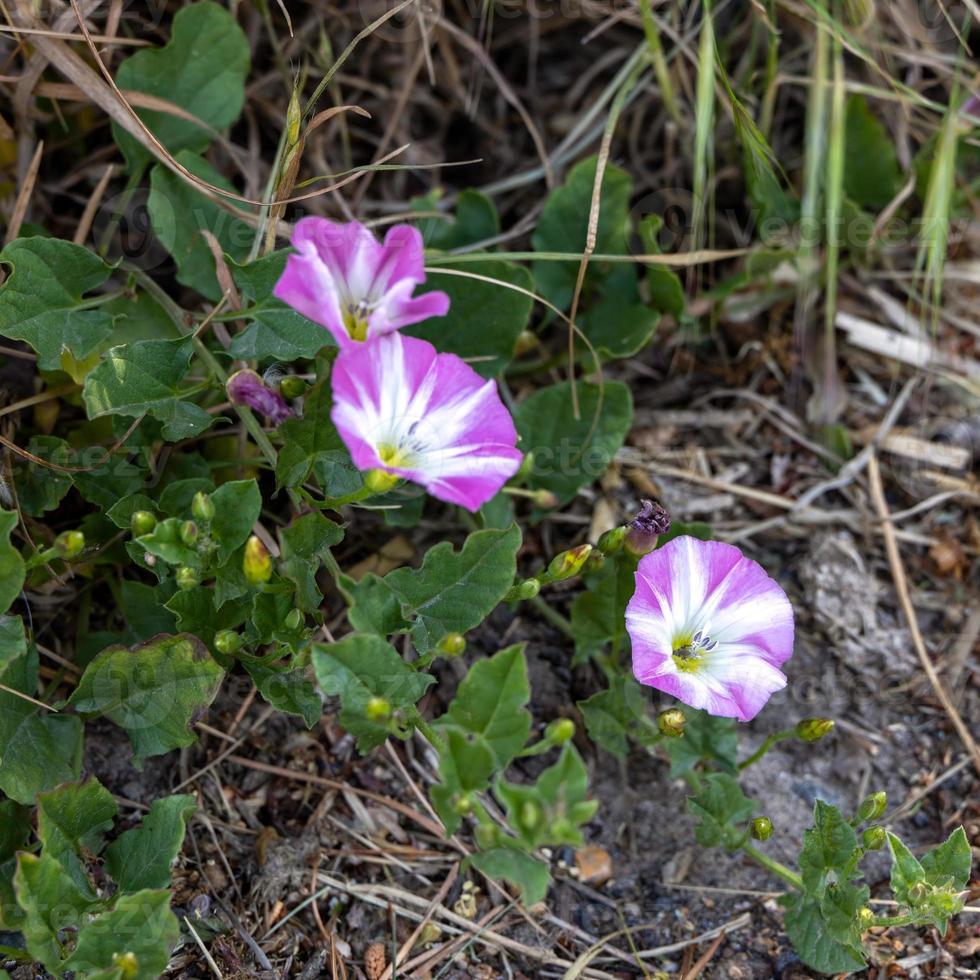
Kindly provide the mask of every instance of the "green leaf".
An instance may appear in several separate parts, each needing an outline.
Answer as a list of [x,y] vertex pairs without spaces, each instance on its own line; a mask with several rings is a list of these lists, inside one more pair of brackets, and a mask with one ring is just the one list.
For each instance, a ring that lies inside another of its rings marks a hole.
[[[247,39],[233,16],[216,2],[198,2],[179,10],[174,17],[170,42],[165,47],[138,51],[120,65],[116,78],[119,88],[150,94],[174,103],[214,130],[224,129],[237,119],[244,101],[244,82],[250,67],[250,54]],[[147,126],[173,155],[185,149],[203,152],[211,142],[212,133],[197,124],[164,112],[141,109],[137,113]],[[124,153],[130,172],[152,160],[149,151],[114,122],[113,137]]]
[[[81,768],[82,746],[82,724],[79,718],[46,710],[8,691],[0,691],[0,788],[9,798],[26,805],[33,804],[36,795],[61,783],[77,779]],[[22,639],[12,647],[7,646],[11,635],[10,619],[5,617],[4,649],[0,651],[0,684],[33,697],[37,693],[38,657],[35,649],[28,650]]]
[[520,889],[522,903],[529,907],[541,901],[546,897],[551,879],[550,870],[547,864],[522,852],[509,848],[502,847],[472,854],[468,859],[469,863],[479,871],[489,877],[509,881]]
[[124,529],[130,529],[132,514],[143,509],[152,513],[156,510],[156,505],[152,499],[143,494],[138,493],[124,497],[106,511],[105,517],[118,527]]
[[169,516],[185,519],[190,517],[193,498],[197,492],[203,492],[209,494],[215,489],[211,480],[198,477],[174,480],[164,488],[159,497],[159,507],[162,512]]
[[396,633],[407,632],[412,625],[403,617],[399,598],[383,578],[368,572],[358,582],[343,573],[338,579],[338,585],[348,604],[348,620],[356,631],[376,634],[383,637]]
[[308,728],[312,728],[322,716],[323,708],[321,700],[314,686],[307,676],[307,671],[302,669],[284,670],[252,662],[248,659],[243,658],[243,664],[255,683],[259,692],[266,701],[277,709],[303,718]]
[[907,902],[909,887],[925,879],[925,872],[921,864],[912,854],[904,843],[894,834],[888,832],[887,837],[892,857],[891,880],[891,888],[897,900],[901,902]]
[[44,370],[60,370],[62,351],[67,349],[76,358],[80,359],[93,352],[112,332],[112,317],[102,309],[83,309],[83,296],[104,283],[111,273],[111,266],[83,247],[59,239],[35,237],[14,239],[0,251],[0,262],[10,268],[7,279],[0,288],[0,336],[27,342],[38,353],[38,366]]
[[86,378],[83,390],[83,397],[89,417],[94,419],[106,415],[119,415],[134,417],[147,413],[164,424],[162,434],[167,441],[175,441],[200,434],[213,423],[214,417],[192,402],[182,400],[180,383],[187,374],[193,349],[188,340],[174,341],[144,341],[110,349],[103,360]]
[[523,288],[526,294],[500,285],[447,273],[439,274],[437,267],[429,271],[424,289],[439,289],[450,296],[450,306],[447,315],[433,318],[407,328],[406,333],[433,343],[438,349],[471,360],[470,367],[486,378],[494,377],[510,363],[517,338],[527,325],[532,309],[533,280],[525,267],[489,257],[485,260],[451,268],[455,270],[505,282]]
[[25,563],[10,541],[10,537],[19,520],[17,512],[0,510],[0,613],[5,613],[17,598],[22,589],[26,573]]
[[197,567],[201,564],[201,558],[196,548],[185,544],[179,534],[184,521],[179,518],[173,517],[158,522],[151,533],[134,539],[140,549],[172,565],[189,565]]
[[[38,516],[56,508],[72,486],[72,476],[49,467],[33,464],[25,467],[22,478],[16,483],[17,497],[22,510],[29,515]],[[34,435],[27,444],[26,452],[55,465],[66,466],[71,464],[72,450],[64,440],[52,436]]]
[[519,404],[514,418],[521,437],[520,449],[526,454],[533,454],[533,466],[529,479],[532,489],[548,489],[557,495],[561,504],[570,501],[579,489],[595,481],[608,467],[623,442],[632,422],[632,400],[629,388],[620,382],[606,382],[603,387],[581,382],[577,384],[580,417],[576,419],[570,408],[572,399],[570,383],[564,382],[538,390]]
[[842,816],[837,808],[820,800],[816,800],[814,808],[814,825],[805,831],[798,866],[807,892],[818,897],[822,896],[828,881],[845,881],[857,876],[856,865],[860,854],[854,829]]
[[972,854],[970,843],[962,826],[951,833],[947,840],[922,856],[920,863],[928,882],[932,884],[939,884],[948,879],[952,879],[953,886],[959,890],[965,889],[970,881]]
[[30,835],[32,826],[29,809],[11,800],[3,799],[0,803],[0,865],[10,860],[27,840]]
[[[603,359],[631,357],[648,344],[660,319],[660,314],[654,309],[617,291],[601,297],[598,302],[592,305],[580,319],[580,327]],[[591,354],[583,350],[580,355],[591,365]]]
[[671,759],[670,778],[677,778],[692,770],[699,762],[709,762],[724,772],[734,775],[737,770],[736,762],[737,744],[736,724],[732,719],[711,716],[704,712],[687,709],[685,713],[687,720],[683,736],[669,740],[664,744]]
[[[657,311],[669,313],[676,319],[682,317],[686,304],[686,296],[683,283],[677,273],[667,266],[648,264],[646,268],[646,279],[650,297],[650,305]],[[638,222],[637,231],[643,243],[644,251],[649,254],[660,254],[659,235],[664,220],[657,214],[649,214]]]
[[516,554],[521,542],[521,531],[515,525],[505,530],[488,529],[471,533],[458,553],[447,540],[428,550],[419,569],[404,568],[391,572],[384,580],[401,601],[404,615],[415,619],[412,634],[417,651],[421,654],[428,652],[448,633],[466,631],[480,624],[499,603],[512,584],[516,573]]
[[[455,213],[452,219],[428,217],[420,218],[415,221],[421,232],[427,249],[449,251],[493,238],[500,233],[500,223],[495,205],[489,197],[473,189],[465,189],[457,195]],[[410,203],[413,211],[429,211],[437,209],[440,195],[439,191],[433,191],[423,197],[413,198]]]
[[256,479],[251,479],[224,483],[210,496],[215,508],[215,514],[211,524],[211,535],[218,544],[217,553],[218,561],[225,562],[234,551],[246,542],[261,512],[262,498]]
[[897,158],[894,143],[880,119],[872,113],[867,99],[858,93],[848,98],[846,119],[844,185],[846,195],[859,206],[876,211],[881,210],[897,195],[902,183],[902,175]]
[[343,529],[317,512],[312,512],[302,516],[280,532],[282,551],[281,569],[284,576],[296,585],[296,606],[302,610],[312,613],[319,608],[322,600],[322,594],[316,582],[316,575],[322,562],[329,553],[331,548],[343,539]]
[[91,890],[84,865],[84,851],[96,854],[100,851],[105,832],[111,829],[118,810],[113,795],[92,776],[78,783],[65,784],[38,796],[38,836],[44,847],[44,853],[58,860],[70,875],[81,892],[94,900],[96,896]]
[[756,810],[755,802],[746,797],[736,779],[727,773],[712,773],[702,777],[698,791],[687,799],[688,810],[700,820],[695,832],[698,842],[705,847],[725,846],[729,850],[736,850],[746,838],[745,823]]
[[[581,253],[585,249],[597,159],[593,155],[572,167],[564,184],[552,191],[545,202],[532,239],[534,250],[541,252]],[[628,245],[629,203],[633,184],[626,172],[609,163],[604,172],[600,197],[600,207],[595,252],[602,254],[626,254]],[[533,263],[532,270],[538,293],[561,309],[566,310],[570,305],[578,272],[578,262],[538,261]],[[585,282],[586,295],[610,270],[593,261],[589,266]]]
[[368,718],[365,710],[369,700],[375,697],[386,699],[394,712],[414,706],[435,679],[429,674],[418,672],[408,665],[389,644],[378,636],[354,633],[330,645],[318,644],[314,646],[312,658],[318,682],[325,695],[340,695],[342,708],[339,718],[340,724],[358,739],[359,749],[366,751],[382,743],[389,731],[388,726]]
[[166,603],[169,598],[172,602],[173,597],[168,594],[165,587],[154,587],[135,580],[125,579],[121,584],[121,610],[135,639],[140,641],[149,639],[162,632],[173,632],[177,622],[173,611]]
[[[98,971],[112,971],[122,956],[130,954],[135,962],[137,972],[126,974],[127,980],[157,980],[167,967],[171,951],[177,944],[180,932],[176,917],[170,909],[170,892],[161,890],[145,890],[119,897],[112,909],[95,917],[80,931],[75,949],[64,965],[65,969],[74,971],[77,977],[94,978]],[[105,980],[115,975],[107,972]]]
[[125,730],[133,746],[135,764],[139,766],[144,758],[194,743],[196,737],[190,729],[191,721],[209,705],[216,695],[224,673],[199,639],[187,633],[173,636],[163,635],[131,648],[117,646],[106,649],[89,664],[68,704],[85,715],[103,715]]
[[647,702],[641,687],[630,675],[616,675],[607,690],[597,692],[586,700],[578,702],[578,707],[582,713],[590,738],[607,751],[620,758],[625,758],[629,750],[629,739],[634,739],[639,745],[650,745],[657,739],[659,734],[647,716]]
[[[303,418],[299,419],[289,419],[280,425],[278,431],[282,444],[278,457],[276,471],[277,480],[280,486],[292,487],[304,482],[319,459],[339,459],[347,451],[330,418],[332,397],[328,379],[322,379],[309,391],[304,400]],[[324,487],[324,492],[333,495],[330,490]]]
[[230,256],[226,256],[234,279],[245,301],[249,303],[243,314],[243,318],[251,321],[245,329],[233,337],[230,350],[233,357],[244,359],[272,359],[283,362],[289,362],[301,358],[313,358],[323,347],[334,347],[335,343],[329,331],[305,317],[272,295],[272,290],[284,270],[289,251],[284,249],[269,254],[247,264],[239,265]]
[[[216,275],[214,256],[202,232],[209,231],[217,240],[223,251],[238,260],[247,256],[255,231],[250,226],[198,191],[183,177],[161,164],[156,164],[150,172],[150,189],[147,206],[154,234],[178,265],[177,280],[211,300],[218,300],[224,294]],[[176,154],[176,160],[194,175],[212,185],[234,193],[234,187],[204,159],[188,150]]]
[[79,927],[92,903],[80,890],[69,874],[53,856],[46,854],[38,856],[22,851],[17,857],[14,885],[17,902],[24,914],[21,928],[29,953],[50,972],[60,977],[62,971],[61,950],[58,935],[62,929]]
[[445,714],[438,721],[440,726],[454,726],[481,739],[488,745],[499,769],[505,769],[526,744],[531,728],[531,716],[525,707],[531,698],[523,644],[517,644],[499,652],[489,659],[475,661],[458,687],[456,694]]
[[813,898],[794,892],[783,897],[780,902],[787,910],[784,918],[785,930],[796,951],[805,964],[821,973],[828,974],[850,973],[864,968],[867,962],[859,945],[849,946],[836,940],[830,932],[818,901]]
[[[241,625],[248,616],[247,604],[236,602],[225,602],[218,610],[215,605],[216,590],[205,586],[200,586],[192,589],[176,591],[165,604],[164,611],[172,613],[176,622],[157,630],[150,636],[163,632],[174,632],[175,627],[179,632],[192,634],[213,649],[214,636],[219,630],[233,629]],[[151,638],[144,636],[140,639]]]
[[106,871],[116,882],[123,893],[137,892],[143,889],[166,888],[169,883],[171,866],[179,854],[184,838],[186,824],[196,809],[195,797],[188,795],[175,795],[156,800],[138,826],[124,832],[107,848],[104,856]]
[[430,794],[435,809],[445,827],[447,835],[455,834],[462,822],[462,818],[455,805],[461,794],[484,791],[498,765],[486,739],[450,726],[444,730],[444,747],[439,754],[439,773],[441,782],[431,787]]
[[598,573],[589,576],[586,581],[587,589],[576,595],[571,604],[571,621],[574,635],[575,653],[573,664],[586,663],[588,659],[601,653],[610,643],[618,645],[627,637],[624,618],[626,606],[635,589],[634,569],[629,562],[611,558],[604,563]]

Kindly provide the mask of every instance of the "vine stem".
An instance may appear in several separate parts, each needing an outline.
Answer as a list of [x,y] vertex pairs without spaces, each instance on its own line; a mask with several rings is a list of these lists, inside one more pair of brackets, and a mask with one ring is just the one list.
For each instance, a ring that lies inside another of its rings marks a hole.
[[527,601],[537,610],[556,628],[566,636],[573,639],[575,634],[571,623],[568,618],[552,608],[541,596],[535,596]]
[[789,729],[777,733],[771,734],[765,739],[757,751],[738,764],[739,771],[742,771],[761,759],[775,744],[786,739],[795,737],[796,734],[795,729]]
[[441,754],[445,749],[444,743],[433,727],[426,721],[417,708],[414,708],[410,718],[415,727]]
[[803,891],[803,884],[801,876],[781,863],[769,857],[746,842],[742,847],[743,852],[761,866],[797,890]]

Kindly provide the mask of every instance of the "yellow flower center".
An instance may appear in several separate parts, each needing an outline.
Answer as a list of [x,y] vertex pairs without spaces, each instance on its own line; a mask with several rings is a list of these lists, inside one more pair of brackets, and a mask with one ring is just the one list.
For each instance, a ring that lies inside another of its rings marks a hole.
[[349,302],[343,316],[343,323],[352,340],[363,342],[367,339],[368,325],[368,305],[364,300],[356,304]]
[[704,630],[700,629],[692,634],[682,634],[674,639],[672,658],[679,672],[693,673],[705,668],[707,661],[707,657],[717,646],[717,641],[712,641]]
[[377,452],[380,459],[385,466],[396,468],[409,468],[412,462],[413,456],[410,450],[405,448],[385,443],[383,443],[377,446]]

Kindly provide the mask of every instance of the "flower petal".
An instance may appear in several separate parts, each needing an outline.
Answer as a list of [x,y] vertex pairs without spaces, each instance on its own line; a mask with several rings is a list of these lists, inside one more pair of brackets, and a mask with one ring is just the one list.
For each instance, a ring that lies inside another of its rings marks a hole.
[[257,373],[248,369],[238,371],[229,378],[226,387],[230,399],[234,404],[247,406],[267,417],[276,427],[286,419],[295,416],[293,411],[279,393],[267,387]]

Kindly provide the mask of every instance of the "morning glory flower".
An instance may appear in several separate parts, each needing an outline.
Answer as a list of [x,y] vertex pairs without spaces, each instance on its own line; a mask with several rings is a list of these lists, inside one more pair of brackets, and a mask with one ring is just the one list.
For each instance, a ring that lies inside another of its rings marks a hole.
[[785,592],[761,567],[730,544],[680,536],[642,558],[637,566],[635,592],[627,607],[626,624],[632,643],[633,670],[637,680],[711,714],[746,721],[754,717],[774,692],[784,687],[787,679],[779,668],[792,654],[794,631],[793,611]]
[[433,496],[476,512],[518,470],[523,456],[516,448],[517,435],[512,419],[500,399],[495,383],[482,377],[455,355],[437,352],[430,343],[391,332],[365,344],[346,347],[337,358],[332,372],[333,421],[359,469],[373,472],[375,486],[393,485],[399,477],[421,484]]
[[237,372],[228,379],[226,390],[233,404],[244,405],[267,417],[275,427],[295,414],[280,394],[267,386],[256,372],[246,369]]
[[343,224],[317,217],[305,217],[296,224],[292,238],[296,253],[289,256],[285,269],[273,291],[276,296],[310,319],[328,329],[341,349],[431,317],[445,315],[449,307],[449,297],[442,291],[433,291],[413,297],[414,288],[425,281],[423,243],[420,231],[404,223],[388,229],[383,243],[379,242],[368,228],[357,222]]

